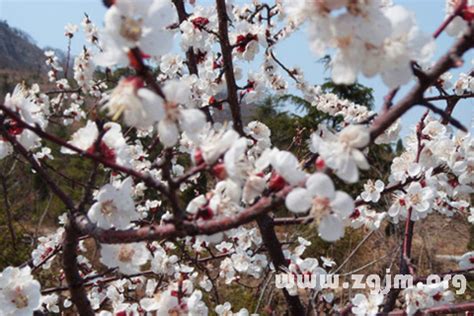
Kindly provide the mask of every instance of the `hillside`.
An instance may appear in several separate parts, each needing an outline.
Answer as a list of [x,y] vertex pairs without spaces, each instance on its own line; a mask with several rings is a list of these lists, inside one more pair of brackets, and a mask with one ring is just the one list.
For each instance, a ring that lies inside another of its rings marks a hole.
[[35,83],[48,84],[46,58],[43,51],[53,50],[59,58],[61,64],[66,58],[64,51],[49,47],[42,48],[38,47],[33,38],[23,31],[11,26],[5,21],[0,21],[0,102],[5,95],[13,90],[16,84],[23,82],[30,84]]
[[38,74],[45,69],[44,64],[44,55],[43,50],[38,47],[30,36],[21,30],[9,26],[6,21],[0,21],[0,70],[22,71],[26,71],[34,74]]

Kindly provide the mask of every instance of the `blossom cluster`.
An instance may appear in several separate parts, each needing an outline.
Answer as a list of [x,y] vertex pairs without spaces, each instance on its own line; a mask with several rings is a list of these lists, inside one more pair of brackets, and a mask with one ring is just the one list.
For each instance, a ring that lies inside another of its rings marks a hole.
[[347,84],[354,83],[359,72],[368,77],[380,74],[383,80],[390,88],[394,88],[409,81],[412,75],[410,61],[414,60],[420,63],[427,63],[434,51],[434,43],[428,36],[422,33],[417,24],[413,13],[398,5],[394,5],[388,1],[377,0],[363,1],[312,1],[301,0],[288,2],[287,14],[292,23],[299,25],[307,20],[311,46],[317,54],[322,55],[329,49],[336,49],[337,53],[331,61],[332,69],[332,77],[335,82]]
[[[435,42],[419,30],[413,12],[384,0],[278,1],[273,5],[256,1],[244,5],[222,0],[218,9],[196,3],[165,0],[109,0],[102,30],[86,15],[80,28],[88,43],[72,61],[71,75],[52,50],[45,53],[49,79],[56,89],[44,92],[40,86],[19,84],[5,99],[1,113],[0,158],[5,160],[21,154],[43,178],[47,161],[74,158],[94,161],[81,203],[54,184],[57,178],[44,179],[68,210],[59,217],[59,228],[36,240],[30,261],[19,267],[8,267],[0,273],[0,315],[30,315],[35,311],[50,313],[72,312],[79,305],[73,289],[84,288],[90,309],[98,315],[209,315],[248,315],[250,310],[234,308],[220,293],[220,288],[259,283],[259,287],[267,287],[274,273],[332,275],[346,264],[315,253],[315,240],[324,245],[339,241],[354,230],[372,232],[390,225],[428,220],[430,215],[458,216],[473,225],[474,141],[470,133],[452,128],[451,113],[433,110],[441,119],[427,112],[404,139],[402,149],[395,151],[394,145],[402,133],[400,114],[388,106],[378,115],[365,104],[358,104],[309,82],[299,67],[287,67],[278,57],[276,46],[306,22],[312,48],[319,54],[332,53],[330,66],[335,84],[353,84],[360,72],[369,77],[379,74],[389,88],[396,88],[412,79],[414,62],[429,70]],[[290,81],[305,101],[333,120],[316,122],[309,132],[286,148],[277,148],[272,130],[262,121],[242,117],[240,106],[257,106],[266,96],[291,93]],[[406,314],[452,302],[455,297],[443,284],[420,283],[402,292]],[[472,73],[462,72],[454,82],[447,68],[425,88],[440,89],[440,100],[460,100],[472,94],[474,83]],[[81,280],[69,292],[41,287],[35,272],[47,270],[57,272],[59,282],[70,282],[69,269],[58,264],[66,259],[72,231],[77,245],[72,265]],[[357,294],[350,302],[355,315],[375,315],[386,299],[383,293]],[[317,289],[303,296],[318,295],[335,310],[340,309],[336,291]],[[468,17],[456,16],[447,33],[458,37],[469,29]],[[394,153],[387,172],[373,169],[379,151]],[[474,253],[468,252],[459,259],[460,269],[474,268]],[[216,113],[230,107],[232,119],[215,122]],[[69,44],[80,27],[70,24],[64,30]],[[288,301],[302,294],[295,286],[284,293]],[[388,127],[378,132],[376,127],[388,112]],[[307,231],[289,228],[294,223],[308,224]],[[448,0],[447,15],[452,14],[453,2]],[[417,94],[416,103],[422,99],[424,90]],[[256,219],[259,226],[249,224]]]

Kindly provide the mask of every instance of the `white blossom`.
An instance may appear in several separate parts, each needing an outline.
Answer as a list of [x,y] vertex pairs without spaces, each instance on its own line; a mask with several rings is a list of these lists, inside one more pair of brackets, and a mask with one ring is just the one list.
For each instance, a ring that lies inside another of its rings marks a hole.
[[133,181],[131,177],[129,177],[118,184],[107,184],[103,187],[101,189],[95,198],[97,202],[92,205],[88,212],[89,219],[99,227],[104,228],[109,228],[114,227],[118,229],[125,229],[134,221],[140,219],[140,214],[136,212],[134,202],[132,198],[132,189]]
[[375,316],[378,312],[379,306],[383,304],[384,295],[380,293],[375,294],[371,294],[367,297],[363,294],[357,294],[353,297],[351,301],[353,305],[351,310],[355,315],[362,316]]
[[402,218],[406,218],[409,213],[409,209],[411,209],[411,220],[415,221],[421,218],[426,217],[430,210],[432,204],[433,196],[433,190],[429,187],[424,187],[418,182],[414,182],[409,185],[406,193],[400,193],[396,194],[392,206],[389,208],[388,213],[390,216],[395,217],[401,216]]
[[361,194],[362,199],[366,202],[378,202],[385,187],[384,183],[380,180],[376,180],[375,183],[371,180],[368,180],[366,184],[364,184],[364,190]]
[[474,252],[470,251],[472,252],[468,252],[462,255],[459,261],[459,265],[460,269],[469,269],[474,268]]
[[317,132],[312,134],[310,147],[311,151],[320,155],[326,165],[335,171],[336,175],[343,180],[350,183],[358,182],[359,176],[358,169],[368,170],[369,165],[361,149],[368,145],[370,138],[369,132],[367,128],[361,125],[350,125],[342,130],[339,134],[335,135],[328,131],[323,131],[323,137],[320,137]]
[[[110,122],[104,124],[103,128],[105,132],[98,147],[96,143],[99,136],[99,130],[95,122],[88,121],[85,127],[81,128],[74,133],[68,143],[83,151],[90,153],[98,153],[111,162],[120,164],[127,167],[130,163],[130,153],[125,139],[122,134],[121,126],[119,124]],[[77,152],[67,147],[62,147],[61,152],[65,154],[77,154]]]
[[116,120],[123,115],[125,124],[129,126],[145,129],[151,126],[163,118],[165,114],[163,108],[159,104],[161,101],[160,97],[155,93],[149,89],[143,87],[144,85],[143,81],[139,78],[135,77],[122,79],[110,95],[105,101],[104,109],[106,109],[113,120]]
[[110,244],[112,245],[104,244],[101,245],[101,262],[109,268],[113,268],[117,267],[121,273],[128,274],[132,274],[140,272],[140,267],[149,261],[149,252],[144,243],[129,243],[127,244]]
[[354,211],[354,203],[351,197],[345,192],[335,190],[333,182],[327,175],[320,173],[316,173],[308,178],[306,182],[306,188],[296,188],[289,193],[285,201],[286,207],[291,211],[297,214],[304,213],[310,210],[310,214],[315,217],[318,223],[318,232],[322,239],[329,241],[335,241],[343,237],[344,233],[344,225],[343,221]]
[[118,0],[107,11],[104,18],[105,28],[100,36],[104,48],[104,52],[96,56],[95,62],[101,66],[108,67],[119,64],[123,65],[127,64],[129,50],[135,47],[140,48],[144,54],[155,56],[163,55],[169,51],[172,47],[173,34],[166,28],[175,21],[176,12],[169,0],[144,0],[140,1],[126,0]]
[[34,280],[31,274],[31,269],[28,267],[20,268],[8,267],[0,273],[0,301],[2,313],[7,316],[11,315],[26,316],[32,315],[34,311],[40,307],[40,302],[41,296],[40,289],[40,285],[38,281]]

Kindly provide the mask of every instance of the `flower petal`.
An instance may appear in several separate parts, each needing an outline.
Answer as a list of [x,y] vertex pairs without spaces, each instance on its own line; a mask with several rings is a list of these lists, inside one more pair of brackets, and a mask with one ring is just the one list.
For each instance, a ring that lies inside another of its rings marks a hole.
[[322,218],[318,228],[319,232],[319,236],[324,240],[330,242],[338,240],[344,236],[344,226],[342,220],[336,215],[328,215]]
[[310,208],[312,203],[311,195],[309,194],[308,190],[301,188],[296,188],[290,192],[286,197],[285,204],[288,209],[294,213],[298,214],[307,212]]
[[199,110],[195,109],[186,109],[181,111],[181,119],[180,121],[182,129],[189,135],[192,136],[196,134],[205,126],[206,122],[206,118],[203,112]]
[[163,99],[157,95],[157,94],[150,90],[145,88],[140,88],[137,93],[140,98],[141,98],[143,106],[148,116],[148,119],[153,122],[157,122],[163,119],[165,115],[165,112],[163,103]]
[[334,211],[338,213],[337,214],[343,218],[346,218],[353,213],[355,207],[353,199],[346,193],[342,191],[338,191],[335,193],[335,197],[331,202],[331,206]]
[[177,125],[172,121],[167,119],[165,119],[160,121],[158,125],[158,129],[160,140],[166,147],[170,147],[174,146],[177,142],[179,137],[179,133]]
[[382,192],[384,190],[385,186],[384,182],[380,180],[376,180],[375,184],[375,188],[376,188],[378,192]]
[[352,152],[352,156],[358,167],[363,170],[368,170],[370,167],[365,156],[360,150],[354,149]]
[[356,164],[355,161],[348,157],[348,158],[342,161],[341,162],[340,166],[335,171],[336,175],[341,179],[348,183],[354,183],[358,181],[359,177],[358,169]]
[[335,188],[333,182],[330,177],[325,174],[321,173],[316,173],[311,175],[306,182],[306,186],[309,192],[314,196],[326,197],[332,200],[335,195]]

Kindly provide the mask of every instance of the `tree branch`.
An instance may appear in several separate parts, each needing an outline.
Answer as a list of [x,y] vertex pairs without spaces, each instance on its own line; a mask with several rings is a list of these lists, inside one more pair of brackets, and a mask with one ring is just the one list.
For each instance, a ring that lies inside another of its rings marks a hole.
[[136,229],[122,230],[107,230],[99,228],[86,217],[82,215],[78,215],[75,221],[82,234],[96,238],[99,242],[109,244],[124,243],[170,239],[180,237],[202,235],[210,235],[231,229],[250,222],[256,219],[260,215],[279,205],[283,202],[286,195],[291,191],[291,187],[286,187],[272,196],[262,198],[256,203],[232,217],[223,217],[211,220],[194,222],[190,221],[183,221],[181,230],[173,224],[158,225],[154,224]]
[[225,70],[225,75],[228,94],[228,100],[231,110],[234,128],[240,135],[244,135],[241,117],[239,101],[238,102],[237,87],[234,72],[232,54],[232,46],[230,45],[228,33],[228,16],[226,10],[226,0],[216,0],[216,6],[218,18],[220,43],[221,49]]
[[466,6],[467,2],[467,0],[459,0],[457,5],[453,11],[443,22],[433,34],[433,38],[437,38],[444,30],[452,21],[455,17],[459,15]]
[[415,86],[411,89],[409,93],[394,106],[393,106],[377,117],[372,124],[370,133],[372,141],[376,139],[380,135],[396,121],[400,117],[411,108],[415,105],[421,103],[423,100],[423,94],[429,87],[436,83],[436,80],[444,73],[450,69],[455,67],[459,67],[462,62],[461,58],[463,54],[474,46],[474,24],[472,24],[462,37],[458,40],[450,50],[438,60],[434,66],[427,72],[423,79],[419,80]]
[[75,305],[79,314],[82,316],[91,316],[95,315],[89,302],[82,278],[79,273],[79,268],[77,260],[78,233],[73,223],[68,223],[65,228],[65,237],[62,244],[63,252],[63,268],[70,293],[71,293],[71,300]]
[[153,179],[151,176],[143,174],[132,169],[124,167],[115,163],[111,162],[98,154],[90,153],[74,146],[59,138],[44,131],[39,127],[30,125],[22,120],[17,114],[5,106],[0,103],[0,110],[4,112],[8,116],[13,119],[22,127],[32,131],[39,136],[54,143],[78,153],[80,156],[88,158],[101,163],[103,165],[116,171],[124,173],[142,181],[149,187],[156,188],[161,193],[168,197],[167,187]]
[[[414,226],[415,222],[411,218],[413,210],[410,206],[407,211],[407,216],[405,222],[405,228],[401,254],[400,259],[400,274],[404,275],[407,274],[413,274],[413,268],[410,263]],[[429,111],[426,111],[422,117],[417,125],[416,131],[417,141],[418,144],[415,162],[418,163],[422,152],[424,148],[424,144],[422,142],[423,138],[423,134],[422,132],[425,126],[424,121]],[[384,305],[383,310],[385,312],[389,312],[393,310],[395,306],[397,298],[401,290],[396,288],[392,288],[388,294],[387,299]]]
[[[283,267],[288,267],[288,263],[283,254],[280,242],[277,237],[275,231],[274,227],[273,220],[268,214],[263,214],[257,218],[257,222],[262,238],[264,244],[267,248],[272,261],[276,271],[280,270],[282,266]],[[286,300],[288,304],[288,308],[291,314],[296,316],[301,315],[305,315],[305,310],[298,296],[297,295],[293,296],[289,294],[287,290],[284,287],[282,290]]]
[[[474,301],[470,301],[472,302],[468,302],[457,304],[449,304],[430,308],[419,311],[414,315],[442,315],[458,313],[469,311],[474,311]],[[377,316],[405,316],[407,312],[403,311],[395,311],[388,313],[378,313]]]

